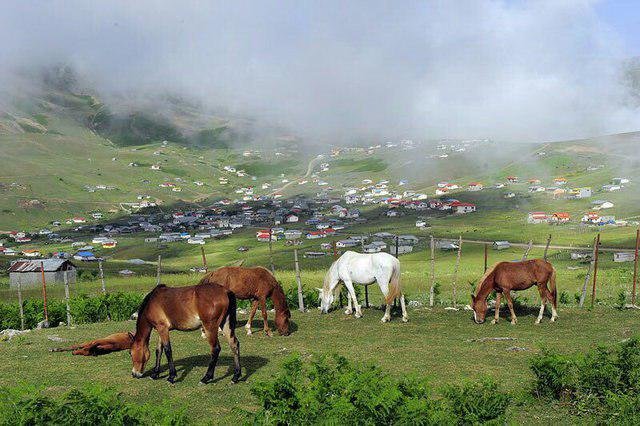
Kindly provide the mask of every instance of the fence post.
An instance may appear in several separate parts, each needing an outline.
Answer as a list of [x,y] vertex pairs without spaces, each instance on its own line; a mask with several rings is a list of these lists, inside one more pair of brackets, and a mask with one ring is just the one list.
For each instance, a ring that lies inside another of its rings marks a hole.
[[101,284],[102,294],[106,294],[106,287],[103,269],[102,262],[101,259],[98,263],[99,269],[99,273],[101,281]]
[[460,235],[459,238],[459,246],[458,248],[456,262],[454,271],[452,291],[453,299],[453,306],[455,309],[457,302],[457,275],[458,273],[461,256],[462,239]]
[[161,276],[161,255],[158,255],[157,268],[156,285],[158,285],[160,284]]
[[71,325],[71,317],[70,304],[69,297],[70,299],[69,289],[69,285],[68,270],[65,270],[64,272],[63,279],[64,277],[65,296],[66,308],[67,326],[70,327]]
[[205,247],[201,246],[201,253],[203,264],[203,266],[206,272],[208,270],[207,261],[205,253],[204,248]]
[[275,268],[273,260],[273,253],[272,242],[272,238],[273,232],[272,234],[272,229],[270,226],[269,231],[269,250],[270,264],[271,272],[274,273],[275,273]]
[[488,268],[488,243],[485,243],[484,246],[484,272],[486,272]]
[[[332,241],[332,245],[333,255],[334,261],[336,261],[338,257],[337,252],[336,242],[334,241]],[[339,295],[339,302],[341,310],[344,307],[343,300],[342,292],[340,290]]]
[[552,235],[550,234],[549,233],[546,244],[543,257],[544,260],[547,260],[548,251],[550,246],[550,243],[552,239]]
[[631,305],[635,307],[636,290],[637,281],[638,263],[638,259],[640,240],[640,228],[638,228],[636,233],[636,237],[634,257],[634,267],[633,280],[632,297],[632,301]]
[[21,324],[21,330],[25,330],[25,322],[23,304],[22,294],[21,287],[21,279],[19,276],[18,281],[18,289],[17,287],[18,297],[19,309]]
[[598,233],[596,238],[595,253],[594,261],[593,282],[592,291],[591,304],[592,308],[594,306],[596,294],[597,277],[598,261],[599,253],[600,233]]
[[47,302],[46,283],[44,267],[44,263],[42,262],[41,262],[41,272],[42,286],[43,300],[44,314],[45,328],[47,328],[49,323],[48,318]]
[[583,308],[586,297],[587,287],[590,277],[591,272],[594,262],[596,246],[595,240],[596,242],[596,240],[594,236],[593,248],[591,260],[589,263],[587,272],[585,276],[585,281],[584,281],[580,299],[579,306],[579,307]]
[[532,239],[531,241],[530,239],[526,248],[521,261],[522,261],[526,260],[532,247],[533,243]]
[[429,302],[429,306],[433,308],[435,300],[435,242],[432,234],[430,237],[430,256],[431,274],[430,281]]
[[299,312],[305,312],[303,293],[300,274],[298,255],[298,252],[296,248],[294,248],[294,260],[295,270],[297,285],[298,296]]

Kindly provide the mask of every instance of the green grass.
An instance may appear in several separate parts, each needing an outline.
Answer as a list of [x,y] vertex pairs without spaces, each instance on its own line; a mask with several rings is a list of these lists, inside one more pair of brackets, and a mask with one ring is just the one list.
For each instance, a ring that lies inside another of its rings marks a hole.
[[[291,353],[337,353],[353,360],[377,364],[394,376],[401,377],[411,373],[429,377],[434,385],[456,384],[463,380],[479,380],[487,376],[495,379],[508,391],[527,393],[532,388],[533,377],[529,369],[529,361],[544,348],[573,353],[585,351],[595,345],[615,342],[631,336],[640,317],[637,312],[598,308],[592,311],[560,308],[560,322],[551,325],[547,320],[535,327],[533,314],[521,313],[519,325],[512,326],[506,321],[494,326],[489,324],[475,325],[468,311],[450,312],[442,310],[410,310],[410,323],[402,324],[396,316],[390,324],[380,324],[381,311],[370,309],[364,311],[364,317],[358,320],[335,311],[323,316],[315,311],[302,314],[294,311],[293,320],[297,329],[291,336],[269,338],[258,332],[251,337],[238,330],[241,347],[241,358],[246,381],[232,386],[227,370],[232,362],[227,345],[223,344],[216,382],[206,386],[196,385],[207,367],[209,348],[198,332],[185,333],[173,332],[171,338],[180,381],[171,387],[165,380],[153,381],[147,378],[136,380],[130,377],[131,364],[127,351],[96,358],[73,357],[67,353],[49,353],[48,349],[62,344],[49,341],[47,336],[56,335],[72,343],[134,328],[134,322],[92,324],[70,329],[62,328],[34,331],[8,342],[0,343],[3,362],[0,366],[0,385],[34,384],[61,391],[73,387],[81,387],[88,383],[102,385],[123,393],[127,401],[142,403],[154,400],[185,408],[191,418],[200,423],[228,424],[234,420],[234,408],[257,409],[256,400],[248,393],[253,382],[272,377],[278,370],[285,357]],[[513,423],[578,422],[579,418],[571,417],[566,408],[528,399],[525,405],[511,408],[509,415]],[[514,341],[475,342],[470,340],[484,337],[513,337]],[[522,351],[510,351],[513,346],[526,349]]]

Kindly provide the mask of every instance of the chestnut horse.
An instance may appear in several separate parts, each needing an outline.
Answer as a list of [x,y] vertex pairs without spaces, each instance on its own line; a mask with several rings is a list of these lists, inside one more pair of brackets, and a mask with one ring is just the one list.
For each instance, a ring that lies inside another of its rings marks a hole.
[[271,298],[276,312],[275,323],[280,335],[289,335],[290,319],[291,315],[283,289],[269,270],[262,267],[256,267],[248,268],[232,266],[225,266],[208,273],[201,279],[200,284],[215,282],[232,292],[239,299],[245,300],[249,299],[253,301],[248,321],[245,326],[248,335],[252,335],[251,328],[252,322],[259,304],[262,311],[264,326],[264,331],[268,336],[272,335],[268,322],[266,303],[267,298]]
[[146,363],[150,357],[149,340],[153,328],[159,333],[159,342],[156,352],[156,362],[151,378],[158,379],[162,352],[166,355],[169,367],[168,381],[173,383],[177,375],[173,360],[169,334],[170,330],[190,331],[202,328],[211,347],[211,359],[206,373],[200,381],[204,384],[212,380],[220,351],[220,345],[218,341],[218,331],[220,327],[228,341],[234,357],[234,371],[232,382],[236,383],[240,379],[241,370],[239,358],[239,343],[235,335],[236,315],[236,300],[233,294],[217,284],[211,284],[172,288],[161,284],[154,288],[144,299],[139,308],[135,335],[131,350],[133,366],[132,377],[141,378]]
[[488,269],[478,283],[475,297],[472,293],[472,308],[474,312],[474,322],[479,323],[484,323],[487,309],[487,298],[494,290],[496,294],[495,317],[492,323],[496,324],[499,320],[499,310],[502,293],[507,300],[511,315],[511,324],[516,324],[517,320],[513,307],[513,303],[510,293],[512,291],[525,290],[535,285],[538,287],[541,299],[541,307],[535,323],[539,324],[542,319],[546,303],[550,302],[552,312],[551,323],[557,319],[557,304],[556,271],[550,263],[542,259],[535,259],[518,262],[499,262]]
[[134,334],[130,332],[123,332],[109,335],[104,338],[97,339],[68,347],[64,348],[54,348],[49,350],[52,352],[57,352],[72,351],[72,355],[93,356],[102,355],[131,348],[134,338]]

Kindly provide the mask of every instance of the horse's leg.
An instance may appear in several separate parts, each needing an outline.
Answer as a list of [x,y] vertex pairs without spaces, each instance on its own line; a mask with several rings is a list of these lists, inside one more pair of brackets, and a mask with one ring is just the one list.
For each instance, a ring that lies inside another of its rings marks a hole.
[[539,314],[535,322],[535,324],[540,324],[541,321],[543,317],[546,303],[547,299],[545,289],[542,285],[538,285],[538,289],[540,294],[541,300],[541,305],[540,309]]
[[167,360],[169,368],[169,375],[167,380],[171,383],[174,383],[176,378],[177,374],[173,360],[172,354],[172,350],[169,337],[169,328],[165,326],[157,326],[157,331],[160,337],[161,344],[164,350]]
[[247,335],[252,335],[251,326],[252,326],[252,322],[258,307],[258,300],[253,300],[248,320],[245,326],[246,331]]
[[402,321],[404,322],[408,322],[408,317],[405,303],[405,299],[404,294],[401,293],[400,298],[400,302],[402,313]]
[[160,372],[161,360],[163,350],[162,343],[160,339],[158,339],[158,341],[155,353],[156,357],[155,367],[150,377],[154,380],[158,379],[159,377]]
[[513,306],[513,302],[509,291],[504,291],[504,295],[507,300],[508,306],[510,310],[511,316],[511,324],[514,325],[517,323],[517,319]]
[[206,384],[213,379],[214,375],[214,371],[217,364],[218,359],[221,348],[218,340],[218,336],[217,327],[212,322],[203,323],[203,328],[205,331],[206,336],[211,348],[211,358],[208,367],[207,371],[200,381],[201,384]]
[[268,322],[268,313],[266,307],[266,300],[261,298],[260,303],[260,308],[262,312],[263,318],[264,327],[264,331],[267,336],[272,337],[272,333],[269,327]]
[[350,294],[349,294],[347,298],[347,302],[348,302],[347,308],[344,313],[347,315],[351,315],[353,313],[352,300]]
[[350,297],[353,301],[355,312],[355,317],[358,318],[362,317],[361,307],[358,303],[353,284],[350,280],[343,280],[344,284],[348,291]]
[[232,379],[233,384],[239,381],[241,375],[240,356],[240,345],[238,340],[235,335],[235,332],[228,319],[223,327],[223,334],[227,339],[234,358],[234,373]]
[[492,324],[497,324],[499,321],[499,312],[501,300],[501,293],[499,292],[496,293],[495,312],[495,316],[493,322],[492,320]]

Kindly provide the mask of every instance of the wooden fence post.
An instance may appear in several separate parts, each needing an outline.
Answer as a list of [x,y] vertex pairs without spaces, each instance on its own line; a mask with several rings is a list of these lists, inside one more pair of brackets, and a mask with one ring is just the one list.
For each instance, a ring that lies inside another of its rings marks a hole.
[[459,240],[459,244],[454,272],[452,289],[453,303],[453,307],[455,308],[457,304],[457,278],[461,256],[462,239],[460,235]]
[[204,249],[204,248],[201,244],[201,254],[202,258],[203,266],[206,272],[208,270],[207,261]]
[[156,285],[159,285],[161,280],[161,255],[158,255],[157,268]]
[[633,276],[632,297],[632,301],[631,305],[635,307],[636,290],[637,281],[638,263],[638,258],[640,242],[640,228],[638,228],[636,233],[636,237],[634,257],[634,269]]
[[275,273],[275,268],[273,260],[273,255],[272,238],[273,232],[271,226],[269,229],[269,250],[270,264],[271,272],[274,273]]
[[301,312],[305,312],[304,301],[302,286],[300,274],[298,255],[298,252],[296,248],[294,248],[294,257],[295,273],[297,284],[298,297],[299,311]]
[[44,315],[45,327],[48,327],[48,317],[47,302],[46,283],[44,267],[44,263],[42,261],[41,264],[41,271],[42,287],[43,299]]
[[596,293],[597,277],[598,263],[599,253],[600,233],[598,233],[596,238],[595,253],[594,261],[593,280],[592,292],[591,301],[591,305],[593,308],[595,301]]
[[549,234],[547,240],[544,252],[543,259],[546,260],[547,260],[548,252],[552,238],[552,236],[553,235]]
[[530,239],[526,248],[521,261],[523,261],[527,259],[530,251],[532,247],[533,243],[532,239],[531,241]]
[[484,272],[486,272],[488,268],[488,243],[485,243],[484,246]]
[[[337,250],[336,242],[334,241],[332,241],[332,245],[333,255],[334,261],[336,261],[338,257]],[[340,290],[339,295],[339,302],[341,310],[344,307],[343,300],[342,292]]]
[[430,254],[431,274],[430,281],[429,302],[429,306],[432,307],[434,306],[435,298],[435,242],[432,234],[430,237]]
[[101,281],[101,286],[102,294],[106,294],[106,287],[103,269],[102,262],[101,259],[98,263],[99,269],[99,274]]
[[21,330],[25,330],[25,323],[24,312],[22,295],[21,286],[21,278],[18,278],[18,286],[17,290],[18,296],[19,309],[21,324]]
[[66,308],[67,326],[70,327],[72,318],[71,320],[70,302],[69,285],[68,270],[65,270],[64,272],[63,279],[64,277],[65,296]]
[[590,280],[590,276],[594,261],[596,247],[595,238],[594,236],[593,247],[593,248],[591,260],[589,263],[588,268],[583,285],[580,298],[579,307],[583,308],[585,302],[588,283]]

